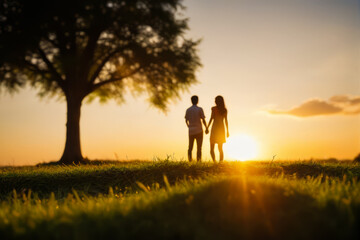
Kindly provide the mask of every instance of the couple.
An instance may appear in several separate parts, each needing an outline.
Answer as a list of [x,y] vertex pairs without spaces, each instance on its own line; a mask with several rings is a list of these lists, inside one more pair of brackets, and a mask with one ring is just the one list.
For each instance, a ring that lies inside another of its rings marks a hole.
[[211,129],[210,138],[210,153],[213,161],[215,162],[215,151],[214,153],[215,144],[218,144],[218,147],[220,155],[220,162],[224,161],[223,160],[223,150],[222,145],[226,142],[225,138],[225,132],[224,121],[225,123],[227,132],[226,136],[229,137],[228,123],[227,116],[227,110],[225,106],[224,100],[222,96],[216,96],[215,101],[216,106],[212,107],[211,117],[208,125],[206,124],[205,117],[204,113],[202,108],[197,106],[198,102],[198,96],[192,96],[191,98],[192,106],[186,110],[185,121],[189,129],[189,137],[188,158],[191,163],[192,159],[192,151],[195,138],[197,143],[197,161],[200,162],[201,160],[201,150],[203,138],[203,134],[202,123],[205,127],[205,133],[208,134],[212,122],[213,124]]

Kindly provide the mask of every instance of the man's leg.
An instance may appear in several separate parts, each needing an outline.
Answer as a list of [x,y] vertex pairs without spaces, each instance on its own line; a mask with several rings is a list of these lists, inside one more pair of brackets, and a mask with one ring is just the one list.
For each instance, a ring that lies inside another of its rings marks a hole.
[[202,152],[202,146],[203,138],[203,134],[202,132],[196,136],[197,148],[197,161],[200,162],[201,162]]
[[192,152],[195,136],[193,135],[189,135],[189,139],[188,154],[188,159],[190,163],[192,160]]

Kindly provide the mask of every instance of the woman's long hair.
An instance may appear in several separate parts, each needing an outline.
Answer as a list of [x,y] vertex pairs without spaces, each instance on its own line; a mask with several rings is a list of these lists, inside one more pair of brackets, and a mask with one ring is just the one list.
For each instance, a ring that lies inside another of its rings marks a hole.
[[222,115],[226,114],[227,110],[225,106],[224,99],[223,97],[219,95],[219,96],[216,97],[215,100],[216,105],[220,114]]

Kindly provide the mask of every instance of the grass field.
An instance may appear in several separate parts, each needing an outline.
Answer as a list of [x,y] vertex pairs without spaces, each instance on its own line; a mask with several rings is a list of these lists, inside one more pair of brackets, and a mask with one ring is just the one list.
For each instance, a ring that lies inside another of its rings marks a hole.
[[221,239],[360,239],[360,165],[347,162],[236,162],[226,162],[222,164],[161,161],[147,162],[136,161],[124,162],[98,162],[89,165],[68,166],[0,167],[0,239],[14,239],[18,238],[39,239]]

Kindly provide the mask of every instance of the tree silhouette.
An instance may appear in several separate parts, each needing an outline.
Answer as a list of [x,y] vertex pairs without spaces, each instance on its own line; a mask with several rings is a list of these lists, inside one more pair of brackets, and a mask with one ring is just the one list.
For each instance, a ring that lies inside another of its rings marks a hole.
[[183,6],[180,0],[51,0],[3,0],[0,7],[0,87],[11,92],[29,83],[39,89],[39,96],[63,96],[67,104],[66,144],[60,162],[65,164],[80,163],[84,161],[81,150],[79,125],[81,105],[86,96],[90,99],[99,98],[101,102],[110,99],[123,100],[123,94],[127,90],[147,93],[151,104],[165,111],[170,98],[179,97],[179,93],[196,82],[195,72],[201,64],[196,49],[199,41],[188,39],[184,36],[188,28],[187,19],[182,17]]

